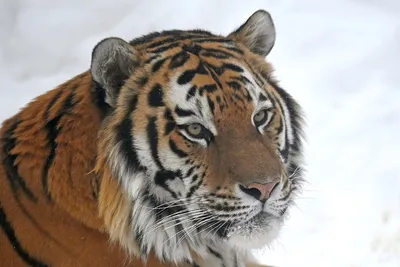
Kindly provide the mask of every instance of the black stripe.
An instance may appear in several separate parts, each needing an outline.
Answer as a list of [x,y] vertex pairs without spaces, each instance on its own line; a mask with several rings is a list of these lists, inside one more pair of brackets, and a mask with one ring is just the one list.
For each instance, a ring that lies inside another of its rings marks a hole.
[[165,110],[164,117],[167,121],[167,123],[165,125],[165,130],[164,135],[166,135],[170,134],[173,130],[175,128],[176,124],[173,117],[170,109],[168,108]]
[[188,70],[184,72],[183,72],[177,80],[178,84],[183,85],[188,83],[192,81],[192,80],[196,74],[196,70]]
[[164,106],[163,97],[163,91],[161,85],[157,83],[152,88],[148,96],[148,102],[149,106],[155,107],[159,107]]
[[166,183],[166,181],[175,179],[176,177],[181,178],[181,175],[178,170],[178,172],[164,170],[157,172],[154,178],[155,183],[160,186],[164,188],[166,191],[170,193],[173,198],[178,199],[178,195],[173,191],[170,189]]
[[144,61],[144,65],[147,65],[157,59],[161,57],[161,56],[160,54],[156,54],[156,55],[151,56],[146,60]]
[[137,79],[137,83],[140,87],[144,87],[147,83],[149,79],[148,80],[148,76],[144,76],[146,75],[139,77],[138,81]]
[[204,63],[204,68],[208,69],[206,73],[210,74],[215,82],[216,82],[219,88],[222,88],[222,85],[220,81],[219,80],[218,75],[222,75],[223,71],[223,69],[219,67],[214,66],[211,64],[205,62],[200,64],[201,67]]
[[232,96],[239,101],[244,102],[243,98],[239,95],[235,93],[232,93]]
[[201,51],[212,53],[221,53],[229,57],[234,57],[236,56],[232,54],[227,51],[223,50],[223,49],[207,48],[203,48],[203,50]]
[[172,180],[176,178],[182,178],[182,175],[180,171],[176,171],[176,172],[168,170],[162,169],[162,170],[157,172],[155,178],[155,180],[156,184],[161,185],[165,185],[165,182],[168,180]]
[[51,166],[54,160],[56,154],[56,150],[58,145],[56,140],[58,136],[60,131],[59,127],[59,123],[64,114],[70,113],[74,105],[73,100],[75,93],[76,88],[72,88],[71,92],[65,101],[62,108],[54,118],[50,119],[50,110],[59,99],[63,91],[60,90],[50,103],[46,111],[46,118],[45,118],[47,122],[45,126],[47,132],[48,144],[50,148],[50,153],[47,158],[44,168],[42,176],[42,188],[48,199],[52,199],[50,193],[48,189],[48,173]]
[[198,74],[206,75],[210,73],[206,70],[205,65],[208,64],[202,61],[200,61],[198,66],[196,70],[194,71]]
[[242,73],[244,70],[240,67],[236,65],[228,63],[226,63],[222,65],[223,70],[224,69],[228,69],[233,71]]
[[199,177],[200,176],[196,174],[194,175],[193,176],[191,180],[191,183],[195,183]]
[[186,176],[187,177],[188,177],[192,175],[196,167],[194,166],[192,167],[187,171]]
[[[203,181],[203,179],[199,179],[196,184],[195,184],[190,187],[188,192],[186,196],[188,198],[192,197],[196,190],[198,190],[198,189],[201,185]],[[198,175],[196,174],[194,176],[196,180],[198,177]],[[193,178],[192,179],[193,181]]]
[[291,120],[291,122],[294,126],[293,128],[296,130],[300,129],[300,119],[301,115],[296,112],[297,110],[298,105],[295,101],[285,90],[280,87],[275,83],[269,80],[269,84],[274,87],[278,94],[282,97],[283,101],[286,105],[288,110],[289,110],[289,116]]
[[152,66],[152,71],[153,73],[158,71],[162,66],[168,58],[164,58],[159,60]]
[[214,256],[222,261],[223,261],[223,256],[222,258],[221,254],[209,247],[208,248],[209,252],[214,255]]
[[[207,37],[205,36],[210,35],[209,33],[207,34],[191,32],[175,31],[176,32],[171,32],[167,35],[166,36],[164,32],[163,35],[168,38],[166,38],[160,41],[157,41],[148,45],[147,48],[149,49],[167,45],[168,44],[179,41],[182,41],[190,39],[194,37]],[[169,37],[168,35],[173,35]]]
[[279,150],[285,162],[287,161],[289,153],[289,147],[288,142],[287,131],[285,131],[285,135],[284,146],[282,150]]
[[[300,135],[302,130],[300,125],[302,121],[301,114],[298,113],[299,107],[297,103],[285,90],[280,87],[273,81],[269,81],[269,83],[276,91],[280,96],[282,98],[282,102],[286,105],[290,121],[291,126],[292,130],[293,143],[288,145],[288,134],[286,128],[285,135],[285,145],[283,153],[289,154],[289,147],[290,145],[290,150],[294,151],[299,152],[302,144],[301,143]],[[281,108],[283,113],[285,116],[285,112],[281,106]]]
[[214,102],[213,102],[209,96],[207,96],[207,100],[212,113],[213,114],[214,114],[215,108]]
[[197,86],[195,85],[191,87],[188,91],[186,97],[186,101],[190,100],[191,98],[195,96],[197,90]]
[[207,91],[205,92],[211,93],[215,92],[217,90],[217,86],[214,84],[207,84],[209,85],[205,85],[199,89],[200,91],[200,95],[204,95],[202,93],[202,91]]
[[237,77],[230,77],[230,78],[240,82],[243,83],[244,87],[245,86],[249,83],[253,85],[254,87],[254,84],[246,77],[242,75],[241,75]]
[[60,91],[59,89],[55,96],[50,102],[47,108],[46,107],[45,120],[48,121],[49,121],[50,113],[51,108],[52,108],[57,101],[58,101],[61,96],[63,92],[64,91],[60,89]]
[[14,136],[16,130],[20,123],[20,121],[17,121],[6,131],[2,137],[3,145],[3,151],[4,157],[3,162],[7,178],[14,195],[17,195],[17,192],[20,188],[26,196],[32,201],[36,202],[37,198],[27,186],[23,178],[19,175],[18,171],[17,166],[15,162],[17,155],[11,154],[11,151],[15,148],[17,140]]
[[203,52],[201,55],[201,56],[206,57],[211,57],[219,59],[227,59],[230,57],[222,53],[217,53],[207,52]]
[[228,50],[233,51],[241,55],[245,54],[244,53],[241,49],[234,47],[227,45],[229,46],[226,46],[222,47]]
[[91,180],[91,189],[92,197],[96,200],[98,199],[100,190],[100,179],[99,175],[95,174],[93,174]]
[[134,46],[139,45],[145,44],[145,43],[153,41],[153,40],[161,35],[161,33],[159,32],[153,32],[148,34],[147,34],[140,37],[134,39],[130,41],[130,44]]
[[105,91],[98,83],[93,80],[92,81],[92,86],[91,95],[92,103],[93,103],[98,107],[101,112],[103,118],[107,113],[109,113],[111,109],[111,108],[109,104],[105,101],[106,99],[106,95]]
[[182,66],[188,61],[190,57],[188,53],[185,51],[181,51],[173,56],[170,61],[169,67],[170,69],[174,69]]
[[165,126],[165,131],[164,135],[169,135],[174,129],[176,125],[176,123],[174,122],[167,122]]
[[241,89],[241,86],[238,82],[234,81],[229,81],[231,82],[227,82],[227,85],[233,89],[233,90],[238,91]]
[[212,48],[203,48],[201,55],[203,56],[207,56],[214,57],[221,59],[232,58],[237,58],[235,55],[230,53],[230,52],[218,49]]
[[167,121],[174,121],[174,118],[173,118],[171,110],[168,108],[165,110],[164,117]]
[[189,44],[191,45],[187,45],[185,44],[183,45],[183,49],[188,52],[197,56],[198,56],[200,52],[201,52],[203,48],[199,45],[194,43]]
[[160,170],[156,174],[154,178],[155,183],[163,187],[167,191],[175,198],[178,198],[177,194],[168,188],[166,181],[168,180],[172,180],[176,178],[181,178],[182,174],[179,170],[174,172],[175,171],[165,170],[162,164],[158,155],[158,132],[156,122],[157,121],[156,117],[150,117],[147,127],[148,140],[150,144],[150,148],[153,159],[157,166]]
[[179,117],[185,117],[197,115],[192,111],[190,110],[186,110],[181,108],[177,106],[176,105],[175,112]]
[[261,92],[259,95],[259,99],[257,100],[261,101],[265,101],[269,99],[263,94]]
[[158,168],[163,169],[161,162],[158,155],[158,132],[156,123],[157,119],[156,117],[150,117],[149,120],[147,127],[148,142],[150,143],[150,148],[152,157]]
[[47,133],[48,144],[50,147],[50,153],[47,158],[42,174],[42,188],[45,194],[50,201],[51,197],[48,189],[48,172],[51,165],[54,159],[56,147],[57,147],[56,139],[58,135],[58,130],[57,128],[60,117],[61,116],[57,116],[50,120],[50,110],[59,99],[64,90],[59,90],[55,96],[50,102],[46,110],[45,117],[46,124],[45,126]]
[[149,250],[150,250],[147,244],[144,239],[144,235],[145,235],[142,230],[138,229],[135,235],[136,237],[136,241],[138,242],[140,249],[140,253],[142,258],[145,259],[147,258]]
[[138,100],[138,96],[136,95],[131,98],[129,105],[129,108],[122,122],[118,125],[117,130],[117,134],[116,139],[121,143],[121,147],[120,151],[126,160],[128,164],[127,165],[131,172],[138,171],[143,171],[147,169],[144,166],[140,164],[137,153],[133,145],[133,135],[132,133],[134,124],[131,118],[132,114],[135,110],[137,106]]
[[17,238],[11,224],[8,220],[1,204],[0,202],[0,225],[2,229],[7,237],[11,245],[16,252],[23,261],[27,264],[31,266],[38,267],[44,267],[48,266],[48,265],[40,261],[32,256],[22,247]]
[[[258,87],[263,88],[264,88],[265,83],[259,74],[259,72],[255,71],[251,64],[250,65],[247,61],[246,63],[250,70],[252,74],[252,76],[254,79]],[[268,80],[267,77],[266,80]]]
[[176,43],[172,43],[164,46],[158,47],[158,48],[153,50],[149,50],[149,52],[154,53],[161,53],[169,50],[180,46],[180,43],[178,42],[174,42]]
[[172,140],[170,138],[169,143],[170,149],[177,155],[181,158],[187,157],[188,155],[188,154],[179,148],[177,147],[176,143]]
[[191,39],[195,42],[200,43],[230,43],[231,41],[225,38],[215,37],[211,37],[213,38],[195,38]]
[[153,42],[156,38],[165,37],[167,38],[163,40],[149,45],[154,47],[165,44],[168,37],[173,37],[175,41],[176,40],[183,40],[195,37],[212,37],[213,35],[209,32],[202,30],[190,30],[186,31],[178,30],[166,30],[168,31],[157,32],[153,32],[134,39],[130,41],[130,44],[134,46],[138,45],[142,45]]
[[171,43],[176,42],[176,39],[173,35],[172,37],[168,37],[160,41],[157,41],[148,45],[146,48],[146,49],[150,49],[159,47],[167,45]]

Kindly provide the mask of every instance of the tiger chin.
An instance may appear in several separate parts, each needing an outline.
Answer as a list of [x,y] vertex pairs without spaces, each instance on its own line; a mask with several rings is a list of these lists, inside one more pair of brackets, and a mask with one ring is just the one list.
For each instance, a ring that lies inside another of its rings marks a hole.
[[228,36],[216,35],[203,30],[175,30],[151,33],[128,42],[116,37],[105,38],[94,47],[89,69],[34,100],[3,124],[1,129],[0,204],[0,266],[6,266],[196,266],[239,267],[259,266],[250,250],[267,246],[276,238],[301,187],[302,175],[302,111],[297,102],[274,80],[272,66],[265,60],[275,43],[275,26],[268,12],[259,10]]

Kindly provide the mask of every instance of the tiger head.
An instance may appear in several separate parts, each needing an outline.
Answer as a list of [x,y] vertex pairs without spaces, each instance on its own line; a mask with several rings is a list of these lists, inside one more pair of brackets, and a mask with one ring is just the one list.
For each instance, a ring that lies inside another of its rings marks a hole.
[[276,237],[295,194],[299,188],[301,169],[301,110],[293,98],[278,85],[272,76],[272,67],[264,60],[275,44],[275,29],[270,14],[261,10],[256,12],[239,28],[227,36],[218,36],[202,30],[180,31],[166,31],[147,35],[128,42],[118,38],[107,38],[97,44],[92,53],[91,75],[104,95],[111,111],[105,120],[99,139],[99,154],[104,155],[104,164],[118,183],[129,205],[125,223],[120,223],[120,219],[110,220],[111,235],[120,227],[129,238],[120,236],[125,246],[145,256],[152,250],[162,259],[187,259],[190,250],[204,255],[203,248],[210,244],[223,244],[244,249],[265,246]]

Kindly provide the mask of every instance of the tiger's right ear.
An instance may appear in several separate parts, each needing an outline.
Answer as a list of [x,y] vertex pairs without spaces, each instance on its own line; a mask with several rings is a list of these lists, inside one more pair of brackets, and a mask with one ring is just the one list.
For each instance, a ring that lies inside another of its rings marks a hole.
[[90,71],[93,78],[105,91],[105,100],[111,107],[115,107],[120,89],[139,64],[139,53],[127,42],[119,38],[111,37],[112,38],[107,38],[99,42],[94,48],[92,54],[91,67]]

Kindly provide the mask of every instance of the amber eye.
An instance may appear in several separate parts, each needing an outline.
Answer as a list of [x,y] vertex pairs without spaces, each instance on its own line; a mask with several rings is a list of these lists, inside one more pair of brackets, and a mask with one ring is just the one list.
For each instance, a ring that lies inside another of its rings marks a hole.
[[262,125],[266,122],[268,118],[268,114],[267,110],[263,109],[265,110],[261,110],[254,115],[253,120],[256,127],[258,127]]
[[185,130],[187,134],[191,137],[198,139],[203,139],[208,140],[210,139],[212,135],[211,132],[202,125],[198,123],[192,123],[194,124],[189,124],[185,126]]

